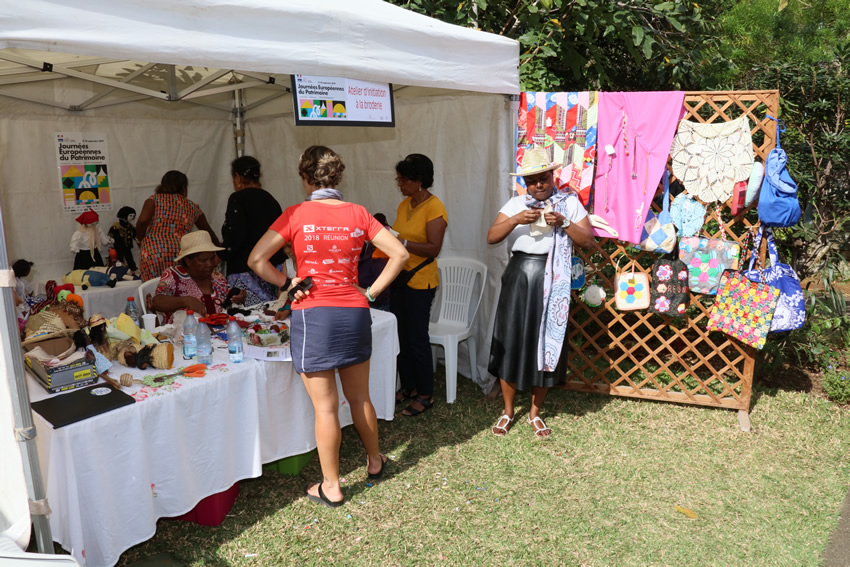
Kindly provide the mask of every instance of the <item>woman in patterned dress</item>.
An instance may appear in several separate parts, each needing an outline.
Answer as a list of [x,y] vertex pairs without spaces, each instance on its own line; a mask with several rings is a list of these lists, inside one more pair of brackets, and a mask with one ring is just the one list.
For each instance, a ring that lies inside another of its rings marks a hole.
[[184,173],[172,169],[164,175],[153,196],[145,201],[136,226],[137,237],[140,241],[140,259],[141,279],[145,281],[160,277],[166,269],[174,265],[175,259],[179,251],[181,238],[192,230],[193,225],[209,233],[213,243],[217,246],[221,244],[199,206],[187,198],[188,179]]

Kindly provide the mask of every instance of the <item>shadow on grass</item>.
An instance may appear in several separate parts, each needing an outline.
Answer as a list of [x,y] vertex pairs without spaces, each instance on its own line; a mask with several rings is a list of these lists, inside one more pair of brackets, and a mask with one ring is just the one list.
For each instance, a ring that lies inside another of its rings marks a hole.
[[[188,564],[222,567],[233,565],[223,556],[228,543],[260,523],[279,520],[281,530],[308,530],[313,518],[323,513],[324,508],[309,504],[301,505],[305,483],[319,481],[322,477],[318,457],[313,457],[298,476],[289,476],[267,471],[260,477],[240,481],[240,494],[221,526],[210,527],[164,519],[160,520],[153,538],[126,551],[118,562],[118,567],[132,567],[134,562],[164,554],[171,554],[178,561]],[[400,414],[406,404],[399,404],[393,421],[379,421],[381,452],[393,456],[386,466],[384,479],[390,479],[416,466],[423,459],[460,445],[481,434],[490,436],[490,430],[503,410],[502,398],[488,399],[477,385],[467,378],[459,376],[456,402],[448,405],[445,400],[445,369],[440,364],[435,373],[434,407],[416,417],[407,417]],[[601,410],[611,400],[608,396],[573,392],[553,388],[549,392],[542,415],[557,436],[561,424]],[[345,427],[343,431],[340,452],[340,475],[346,480],[342,485],[346,499],[353,502],[361,499],[374,483],[365,476],[366,456],[354,427]],[[532,436],[531,427],[525,423],[531,400],[531,392],[519,392],[516,399],[517,435]],[[309,518],[305,517],[304,509],[309,510]]]

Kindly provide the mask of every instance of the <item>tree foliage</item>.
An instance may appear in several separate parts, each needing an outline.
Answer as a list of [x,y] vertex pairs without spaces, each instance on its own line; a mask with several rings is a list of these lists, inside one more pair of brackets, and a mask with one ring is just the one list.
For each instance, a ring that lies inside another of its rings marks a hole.
[[781,97],[781,116],[788,128],[780,140],[788,155],[788,167],[799,188],[801,202],[806,212],[802,223],[786,232],[785,239],[794,255],[796,268],[802,277],[821,272],[841,257],[842,248],[846,248],[850,226],[850,110],[850,19],[846,0],[791,0],[781,3],[776,0],[753,0],[730,7],[719,20],[721,36],[725,38],[719,46],[717,60],[724,62],[725,67],[714,66],[714,85],[727,85],[737,89],[779,89]]
[[457,25],[476,28],[516,39],[521,44],[520,75],[523,90],[641,90],[665,88],[698,88],[698,70],[709,50],[715,45],[714,22],[721,2],[708,2],[709,9],[697,2],[650,0],[389,0],[394,4]]

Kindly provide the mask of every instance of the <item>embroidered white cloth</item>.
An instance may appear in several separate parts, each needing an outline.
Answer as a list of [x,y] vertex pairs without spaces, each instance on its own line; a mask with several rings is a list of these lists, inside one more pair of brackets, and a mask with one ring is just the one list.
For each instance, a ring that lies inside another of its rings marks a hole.
[[689,193],[707,203],[718,201],[722,202],[731,198],[736,181],[748,180],[754,163],[754,154],[749,120],[745,115],[739,118],[728,122],[707,124],[681,120],[670,150],[673,173],[682,182]]

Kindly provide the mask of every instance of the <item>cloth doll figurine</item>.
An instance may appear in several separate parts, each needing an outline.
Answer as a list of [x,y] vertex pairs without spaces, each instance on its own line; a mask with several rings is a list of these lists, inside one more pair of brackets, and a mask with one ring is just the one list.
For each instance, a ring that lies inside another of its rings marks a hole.
[[63,282],[67,284],[72,284],[80,287],[85,290],[92,286],[96,287],[105,286],[115,287],[115,283],[114,278],[103,272],[96,270],[74,270],[63,275]]
[[70,251],[75,254],[74,270],[86,270],[94,266],[105,266],[99,249],[105,245],[108,246],[112,243],[112,239],[104,234],[98,226],[99,217],[96,212],[90,210],[83,213],[75,219],[80,225],[72,237],[70,244]]
[[136,211],[132,207],[124,206],[118,212],[118,221],[113,224],[109,231],[108,236],[112,239],[116,253],[116,260],[134,272],[136,271],[137,267],[133,257],[132,250],[136,233],[136,229],[133,223],[136,217]]

